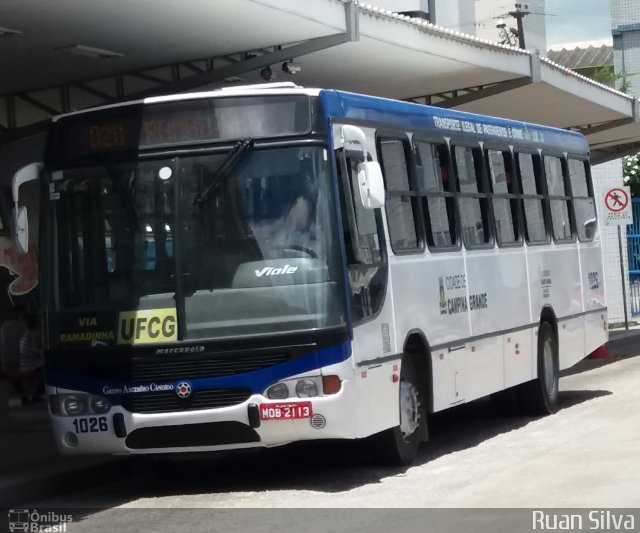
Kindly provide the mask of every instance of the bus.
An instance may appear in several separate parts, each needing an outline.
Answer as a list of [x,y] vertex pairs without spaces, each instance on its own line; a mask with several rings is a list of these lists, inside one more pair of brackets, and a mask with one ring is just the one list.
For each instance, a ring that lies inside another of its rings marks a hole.
[[427,436],[429,415],[486,396],[521,413],[541,415],[557,411],[559,374],[608,340],[602,259],[586,139],[577,132],[336,90],[312,89],[288,85],[249,86],[150,98],[65,114],[52,120],[44,161],[21,169],[14,178],[16,247],[28,250],[28,216],[18,197],[22,184],[40,178],[41,289],[47,390],[55,441],[66,454],[147,454],[210,451],[277,446],[296,441],[324,439],[364,439],[389,463],[409,465]]

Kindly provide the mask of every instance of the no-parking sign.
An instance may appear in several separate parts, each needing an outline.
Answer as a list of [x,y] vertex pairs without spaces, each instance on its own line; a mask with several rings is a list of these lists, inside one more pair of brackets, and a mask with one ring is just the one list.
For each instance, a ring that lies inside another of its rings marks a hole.
[[627,225],[633,223],[633,219],[631,203],[630,187],[616,187],[608,189],[604,194],[602,202],[603,207],[602,212],[602,223],[609,226],[616,225]]

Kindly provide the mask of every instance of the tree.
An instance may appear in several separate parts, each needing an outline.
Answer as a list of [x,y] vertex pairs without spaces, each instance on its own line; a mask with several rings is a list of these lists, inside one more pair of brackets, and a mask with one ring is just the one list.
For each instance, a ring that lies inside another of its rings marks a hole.
[[636,196],[640,197],[640,153],[624,157],[623,176],[623,180],[624,184],[630,187],[632,196]]
[[620,72],[615,72],[612,65],[608,65],[596,68],[590,77],[598,82],[611,87],[616,88],[616,84],[618,90],[624,93],[628,92],[630,88],[630,83],[629,76],[633,75],[624,71]]

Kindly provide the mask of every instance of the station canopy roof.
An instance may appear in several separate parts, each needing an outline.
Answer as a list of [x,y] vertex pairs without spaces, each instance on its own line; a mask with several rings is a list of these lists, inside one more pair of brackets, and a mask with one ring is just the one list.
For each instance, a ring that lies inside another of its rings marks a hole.
[[[9,0],[0,4],[0,63],[4,67],[0,81],[0,143],[28,133],[53,114],[137,97],[264,81],[269,66],[275,81],[293,81],[306,87],[329,87],[396,98],[582,131],[589,140],[594,164],[640,150],[640,122],[637,99],[580,76],[534,52],[492,43],[357,2],[338,0],[184,0],[78,2],[74,0]],[[302,70],[294,74],[282,71],[282,63],[293,60]]]

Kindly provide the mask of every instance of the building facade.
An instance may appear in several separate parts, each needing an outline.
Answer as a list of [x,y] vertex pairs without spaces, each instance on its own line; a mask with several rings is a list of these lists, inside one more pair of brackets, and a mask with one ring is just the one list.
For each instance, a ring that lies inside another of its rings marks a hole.
[[613,37],[615,70],[623,76],[629,93],[635,96],[640,95],[640,2],[636,0],[611,0],[612,26],[612,33]]
[[[622,324],[625,319],[625,313],[623,289],[623,279],[627,296],[627,317],[632,320],[629,277],[628,270],[628,251],[626,229],[621,227],[622,251],[622,257],[620,257],[620,248],[618,240],[618,226],[600,226],[600,232],[603,254],[605,284],[607,295],[610,322],[614,324]],[[553,46],[547,54],[550,59],[564,66],[592,78],[598,69],[614,66],[612,41],[594,41]],[[602,199],[608,189],[622,186],[622,160],[619,159],[593,167],[593,176],[594,192],[596,199]],[[597,207],[601,221],[604,218],[600,212],[603,204],[598,200]],[[624,276],[621,275],[621,263],[624,270]]]
[[[621,76],[616,82],[618,87],[635,96],[640,95],[640,2],[636,0],[611,0],[611,15],[615,72]],[[627,315],[631,321],[637,321],[639,317],[633,316],[628,269],[628,248],[626,231],[622,231],[622,263],[624,270],[624,276],[621,280],[620,263],[620,256],[617,231],[617,227],[601,227],[605,268],[605,281],[607,292],[610,323],[622,323],[625,317],[623,302],[622,286],[624,282],[627,293]],[[605,190],[613,186],[621,186],[623,182],[623,160],[617,160],[594,167],[594,185],[596,194],[603,195]]]

